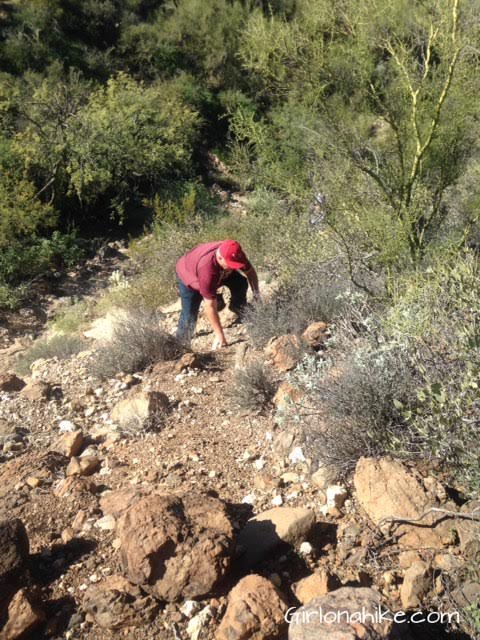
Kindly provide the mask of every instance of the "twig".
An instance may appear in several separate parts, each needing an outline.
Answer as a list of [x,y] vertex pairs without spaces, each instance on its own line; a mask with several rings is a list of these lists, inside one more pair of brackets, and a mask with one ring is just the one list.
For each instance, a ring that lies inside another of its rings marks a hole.
[[[480,507],[476,507],[471,513],[460,513],[440,508],[433,507],[422,513],[419,517],[415,519],[401,518],[393,516],[389,516],[384,518],[377,523],[377,527],[381,528],[382,525],[387,523],[392,524],[415,524],[423,520],[428,515],[432,513],[438,513],[455,518],[466,519],[471,520],[476,522],[480,522]],[[478,518],[474,515],[477,511],[479,512]],[[434,523],[428,526],[434,526]]]

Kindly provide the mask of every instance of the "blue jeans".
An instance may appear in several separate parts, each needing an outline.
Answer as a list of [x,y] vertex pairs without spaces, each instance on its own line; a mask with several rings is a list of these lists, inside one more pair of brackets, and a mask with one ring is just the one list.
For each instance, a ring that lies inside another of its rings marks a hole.
[[[194,334],[200,306],[203,299],[200,293],[188,287],[177,277],[177,282],[179,293],[181,300],[181,313],[176,334],[177,339],[186,344],[189,344]],[[236,313],[240,313],[245,308],[248,286],[248,280],[237,271],[233,271],[220,285],[225,286],[230,289],[231,297],[229,308]]]

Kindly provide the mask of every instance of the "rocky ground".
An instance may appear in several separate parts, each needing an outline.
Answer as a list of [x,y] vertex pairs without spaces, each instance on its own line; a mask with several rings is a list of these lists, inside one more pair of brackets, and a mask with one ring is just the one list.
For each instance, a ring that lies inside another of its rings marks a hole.
[[[31,365],[31,376],[15,377],[11,363],[25,344],[12,318],[3,335],[3,372],[0,378],[0,600],[0,638],[70,638],[90,640],[115,637],[176,640],[215,640],[338,638],[415,638],[461,637],[458,626],[357,622],[332,626],[317,620],[287,625],[284,618],[289,607],[374,610],[381,605],[393,611],[459,610],[480,593],[479,585],[462,577],[478,551],[478,505],[467,502],[427,463],[422,469],[388,459],[360,459],[354,477],[341,483],[324,469],[315,468],[304,446],[300,425],[286,428],[276,421],[276,410],[297,393],[282,379],[296,363],[297,337],[285,336],[271,344],[266,354],[255,354],[269,361],[280,387],[271,410],[256,414],[234,410],[229,394],[236,371],[252,354],[244,328],[226,313],[228,348],[210,354],[211,335],[202,319],[192,353],[179,360],[157,363],[146,371],[100,381],[91,374],[99,345],[98,324],[94,326],[85,350],[67,360],[40,360]],[[327,328],[316,324],[304,338],[318,347]],[[167,326],[173,327],[179,314],[176,305],[167,310]]]

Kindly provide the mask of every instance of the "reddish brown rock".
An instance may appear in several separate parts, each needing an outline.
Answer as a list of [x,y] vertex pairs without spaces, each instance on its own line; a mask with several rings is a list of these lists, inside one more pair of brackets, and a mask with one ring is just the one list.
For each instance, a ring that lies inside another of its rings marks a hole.
[[304,578],[293,585],[293,590],[297,598],[303,605],[307,604],[314,599],[318,597],[323,596],[330,592],[339,586],[339,582],[337,578],[324,569],[319,569],[318,571]]
[[99,459],[94,456],[85,456],[80,458],[72,457],[67,467],[66,472],[67,477],[79,475],[82,476],[87,476],[91,475],[95,473],[100,469],[101,463]]
[[100,627],[113,630],[117,630],[126,627],[133,627],[145,624],[153,620],[159,608],[159,604],[152,597],[143,595],[139,588],[120,575],[115,575],[106,578],[103,582],[90,586],[85,593],[83,604],[85,609]]
[[227,609],[215,636],[215,640],[275,640],[281,637],[287,626],[285,616],[288,606],[283,596],[277,588],[267,579],[258,575],[248,575],[239,582],[229,594]]
[[290,334],[270,339],[265,349],[266,356],[272,360],[274,366],[281,372],[286,372],[294,368],[299,362],[302,356],[302,347],[300,339],[296,335]]
[[[382,459],[362,458],[358,461],[354,477],[354,483],[358,502],[376,525],[389,518],[416,520],[431,508],[439,505],[433,503],[427,494],[420,477],[400,462],[387,457]],[[427,547],[440,548],[452,542],[452,521],[440,514],[431,513],[422,520],[421,527],[414,524],[397,524],[391,525],[385,522],[381,528],[397,535],[400,546],[410,548],[418,548]],[[448,507],[455,510],[455,504]]]
[[15,594],[8,607],[8,619],[3,629],[0,633],[0,640],[20,640],[29,637],[33,637],[31,634],[45,621],[46,615],[37,598],[25,589],[22,589]]
[[319,321],[313,323],[309,325],[302,335],[303,341],[307,343],[311,348],[317,349],[322,346],[326,339],[328,339],[328,325],[324,322]]
[[53,449],[61,453],[69,458],[76,456],[80,453],[85,443],[85,439],[81,430],[77,430],[72,432],[67,432],[60,437]]
[[404,579],[400,591],[400,595],[403,609],[408,610],[420,607],[424,597],[428,591],[433,585],[431,577],[431,571],[428,565],[422,561],[417,561],[412,564],[405,573]]
[[5,520],[0,522],[0,605],[2,601],[2,597],[11,585],[21,576],[26,561],[29,555],[29,542],[26,530],[21,520],[16,519]]
[[459,510],[464,514],[474,514],[477,520],[465,518],[459,519],[456,523],[456,527],[459,537],[461,550],[463,555],[470,560],[480,563],[480,500],[466,502]]
[[242,553],[242,563],[247,567],[251,567],[281,543],[296,545],[305,540],[315,523],[315,513],[307,508],[278,507],[266,511],[250,519],[238,536],[238,544]]
[[116,491],[104,492],[100,499],[100,506],[105,516],[106,515],[111,515],[117,518],[131,506],[135,502],[142,497],[138,490],[131,488],[126,488]]
[[120,542],[120,558],[129,579],[134,583],[143,587],[161,600],[170,602],[183,598],[197,598],[209,593],[226,572],[230,564],[233,551],[233,530],[223,502],[212,497],[189,495],[182,498],[161,494],[151,494],[142,496],[125,511],[118,521],[117,532]]
[[21,395],[27,399],[33,402],[40,402],[38,401],[48,400],[51,394],[51,385],[48,383],[37,379],[33,379],[27,383],[25,387],[21,391]]
[[[366,588],[342,587],[322,597],[317,598],[294,612],[289,612],[288,617],[290,621],[287,640],[387,640],[390,636],[392,622],[388,620],[380,620],[378,614],[381,604],[380,595],[372,589]],[[322,616],[318,615],[321,610]]]
[[19,377],[12,373],[4,373],[0,375],[0,391],[11,392],[18,392],[25,387],[25,382]]

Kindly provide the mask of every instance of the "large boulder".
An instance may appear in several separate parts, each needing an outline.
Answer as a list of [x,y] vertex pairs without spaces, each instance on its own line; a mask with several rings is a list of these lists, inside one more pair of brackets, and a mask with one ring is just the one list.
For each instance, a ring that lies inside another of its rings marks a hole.
[[132,627],[142,625],[151,621],[159,610],[159,604],[150,596],[145,596],[138,586],[132,584],[122,576],[116,575],[105,578],[103,582],[90,586],[85,593],[83,605],[86,610],[100,627],[113,630],[117,630],[126,627]]
[[[392,525],[388,520],[390,518],[415,520],[431,508],[437,506],[428,496],[420,477],[400,462],[387,457],[382,459],[362,458],[358,461],[354,477],[354,483],[358,502],[375,524],[381,524],[382,529],[396,535],[401,546],[411,548],[433,547],[440,548],[452,542],[452,522],[442,514],[431,513],[416,524],[397,523]],[[450,509],[455,509],[455,505],[449,506]]]
[[116,404],[111,413],[111,419],[122,427],[131,427],[132,425],[141,425],[158,414],[165,414],[170,409],[170,403],[167,395],[160,391],[145,391],[139,390],[132,393],[125,399]]
[[119,518],[117,532],[120,543],[120,558],[129,579],[134,583],[143,587],[158,598],[170,602],[183,598],[197,598],[209,593],[224,575],[229,567],[234,548],[233,531],[224,503],[217,499],[201,495],[188,495],[183,498],[162,494],[141,495]]
[[288,618],[290,622],[287,640],[381,640],[389,638],[392,624],[389,620],[381,620],[379,614],[381,602],[379,594],[371,588],[342,587],[322,597],[317,598],[294,612],[289,611]]
[[8,593],[21,575],[25,566],[26,561],[29,555],[29,542],[26,530],[21,520],[17,519],[0,521],[0,607],[8,597]]
[[229,594],[227,609],[215,636],[216,640],[277,640],[286,628],[285,616],[287,609],[287,605],[283,596],[268,579],[257,575],[248,575],[241,580]]
[[242,554],[241,559],[245,567],[251,567],[280,544],[284,543],[294,546],[304,541],[310,532],[315,522],[315,513],[307,508],[278,507],[266,511],[250,519],[238,536],[238,545]]

